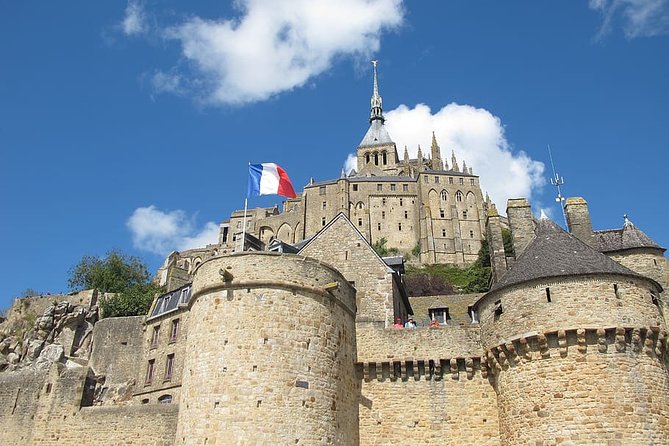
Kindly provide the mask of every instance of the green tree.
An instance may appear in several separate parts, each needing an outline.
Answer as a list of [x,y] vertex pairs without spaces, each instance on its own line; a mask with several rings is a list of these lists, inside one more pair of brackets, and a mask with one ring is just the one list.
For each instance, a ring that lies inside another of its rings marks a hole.
[[102,311],[102,317],[129,316],[145,314],[148,310],[153,298],[161,289],[151,282],[147,266],[136,256],[128,256],[117,251],[110,251],[104,259],[94,256],[85,256],[70,271],[68,282],[69,287],[74,290],[89,289],[96,289],[103,293],[114,293],[100,299],[100,304]]
[[383,257],[388,256],[389,252],[387,246],[386,247],[387,242],[387,238],[383,237],[373,243],[372,247],[380,257]]

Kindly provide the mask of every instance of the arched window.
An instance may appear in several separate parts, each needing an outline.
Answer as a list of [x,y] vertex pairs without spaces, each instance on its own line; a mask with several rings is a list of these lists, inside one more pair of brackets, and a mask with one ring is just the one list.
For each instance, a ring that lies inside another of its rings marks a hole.
[[387,163],[387,154],[384,150],[384,152],[382,152],[382,159],[383,165],[386,165]]
[[448,195],[447,191],[446,190],[442,190],[440,196],[441,200],[443,201],[447,201]]
[[377,165],[378,167],[379,162],[379,158],[378,153],[375,152],[374,155],[374,161],[375,165]]
[[168,394],[164,394],[166,395],[163,395],[158,398],[158,402],[161,404],[171,404],[172,402],[172,395]]
[[456,201],[458,202],[462,202],[463,198],[463,195],[461,191],[457,191],[456,194]]
[[366,154],[365,155],[365,159],[366,163],[369,163],[370,161],[370,154],[368,153]]

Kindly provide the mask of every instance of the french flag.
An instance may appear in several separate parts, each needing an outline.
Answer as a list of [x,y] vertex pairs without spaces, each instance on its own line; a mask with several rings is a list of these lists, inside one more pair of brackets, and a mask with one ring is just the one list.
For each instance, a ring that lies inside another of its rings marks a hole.
[[287,173],[281,167],[274,163],[262,163],[260,164],[249,164],[249,170],[248,189],[247,196],[253,196],[277,194],[291,198],[295,198],[296,194]]

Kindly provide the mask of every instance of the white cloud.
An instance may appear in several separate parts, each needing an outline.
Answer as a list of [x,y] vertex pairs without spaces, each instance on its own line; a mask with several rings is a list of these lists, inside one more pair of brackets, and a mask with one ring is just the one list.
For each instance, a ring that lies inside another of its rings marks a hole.
[[622,20],[622,27],[626,37],[630,39],[638,37],[650,37],[669,33],[669,0],[589,0],[589,7],[602,14],[603,20],[602,25],[596,37],[601,38],[610,32],[613,27],[614,20],[618,19]]
[[166,73],[158,70],[151,78],[151,85],[156,93],[170,93],[179,95],[184,92],[182,79],[180,75],[176,73]]
[[[521,151],[513,152],[504,135],[504,129],[499,118],[484,109],[451,103],[435,113],[426,104],[419,104],[412,108],[402,105],[386,113],[386,126],[391,137],[397,145],[401,159],[406,145],[412,158],[416,157],[419,144],[424,157],[429,157],[433,130],[441,150],[441,156],[451,167],[451,155],[454,150],[460,169],[466,161],[467,168],[472,167],[475,175],[479,175],[483,192],[487,191],[499,210],[503,213],[508,198],[526,197],[530,199],[533,191],[544,184],[543,174],[544,168],[543,163],[533,160],[525,153]],[[348,156],[347,165],[352,156]]]
[[348,175],[353,169],[357,169],[357,158],[355,154],[349,154],[346,160],[345,160],[343,168],[346,174]]
[[147,32],[148,26],[143,6],[138,0],[129,0],[125,11],[125,15],[120,25],[123,33],[129,36],[141,34]]
[[157,254],[164,255],[174,250],[181,251],[194,248],[203,247],[209,244],[218,242],[219,226],[212,222],[205,223],[203,227],[198,229],[194,227],[194,219],[189,217],[181,210],[164,212],[152,206],[136,208],[126,223],[132,234],[133,244],[136,248]]
[[179,40],[183,56],[193,68],[188,84],[202,101],[213,104],[237,104],[265,100],[274,95],[303,85],[329,68],[335,58],[348,55],[368,57],[379,49],[381,32],[401,25],[403,18],[402,0],[259,0],[238,0],[235,4],[241,12],[241,17],[234,19],[210,20],[194,17],[179,25],[166,29],[165,38]]

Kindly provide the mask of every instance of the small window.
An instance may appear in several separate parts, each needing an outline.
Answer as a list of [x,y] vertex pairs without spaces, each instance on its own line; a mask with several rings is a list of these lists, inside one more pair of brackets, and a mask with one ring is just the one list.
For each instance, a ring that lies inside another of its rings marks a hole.
[[166,361],[165,370],[165,375],[164,380],[169,382],[172,378],[174,365],[174,354],[169,354],[167,357]]
[[656,259],[653,259],[653,262],[654,266],[658,266],[657,261]]
[[550,289],[551,288],[547,287],[545,288],[546,300],[548,303],[552,302],[551,298],[551,294]]
[[475,184],[475,179],[471,178],[473,179],[470,179],[470,185],[474,186]]
[[382,159],[383,165],[386,165],[387,163],[387,154],[388,153],[384,152],[382,154]]
[[462,185],[464,184],[464,178],[459,178],[459,184]]
[[651,300],[654,305],[659,306],[659,301],[658,297],[655,293],[651,293]]
[[151,384],[153,378],[155,366],[155,359],[152,359],[148,361],[145,380],[145,385],[147,386]]
[[381,231],[381,223],[378,223],[377,226],[378,231]]
[[427,176],[424,176],[423,178],[423,182],[426,183],[428,183],[429,180]]
[[147,398],[141,400],[141,404],[149,404],[149,401],[151,401]]
[[408,211],[404,211],[404,218],[407,219],[408,219]]
[[619,289],[618,284],[614,284],[613,286],[614,292],[615,297],[619,299],[621,298],[620,294],[620,290]]
[[322,226],[325,226],[326,222],[326,218],[324,217],[322,217]]
[[391,182],[390,186],[390,190],[392,191],[396,191],[396,184],[392,184]]
[[440,218],[444,218],[445,217],[445,213],[444,209],[440,209]]
[[362,218],[359,218],[358,221],[358,226],[362,226],[363,225],[363,221]]
[[172,402],[172,395],[166,394],[167,395],[163,395],[158,398],[158,403],[163,404],[171,404]]
[[382,211],[381,216],[382,219],[385,219],[385,211]]
[[402,229],[402,223],[398,223],[398,230],[401,231]]
[[358,191],[358,186],[357,184],[353,184],[352,187],[353,191],[356,192]]
[[179,319],[174,319],[171,324],[170,337],[170,342],[176,342],[178,334],[179,329],[180,321]]
[[442,237],[446,237],[446,229],[442,229]]
[[377,191],[380,192],[383,190],[383,185],[381,184],[377,184]]
[[403,183],[402,188],[404,192],[408,192],[409,188],[408,184],[404,184]]
[[365,160],[367,164],[368,163],[370,162],[370,155],[368,152],[365,156]]
[[453,177],[449,177],[449,184],[454,184]]
[[496,321],[502,313],[503,315],[503,308],[501,300],[497,300],[494,304],[494,315]]
[[387,202],[386,199],[387,198],[382,198],[382,205],[385,206]]
[[469,231],[470,237],[470,238],[474,238],[474,231],[472,230]]
[[379,162],[379,160],[378,153],[374,153],[374,164],[378,166]]
[[447,325],[449,320],[451,320],[448,307],[442,308],[429,309],[428,312],[430,320],[435,320],[441,325]]
[[435,184],[439,184],[440,180],[439,182],[439,177],[437,176],[435,176],[434,179]]
[[463,210],[462,214],[463,218],[463,219],[467,219],[467,210]]
[[320,186],[319,189],[319,194],[321,195],[325,195],[326,193],[326,186]]
[[399,206],[403,206],[403,200],[401,197],[399,200]]
[[155,348],[158,346],[159,336],[160,325],[157,325],[153,327],[153,329],[150,348]]
[[473,324],[479,323],[478,322],[478,316],[476,310],[472,307],[474,306],[468,306],[467,312],[470,318],[470,322]]
[[322,210],[326,210],[327,206],[327,202],[325,201],[323,201],[322,204]]

